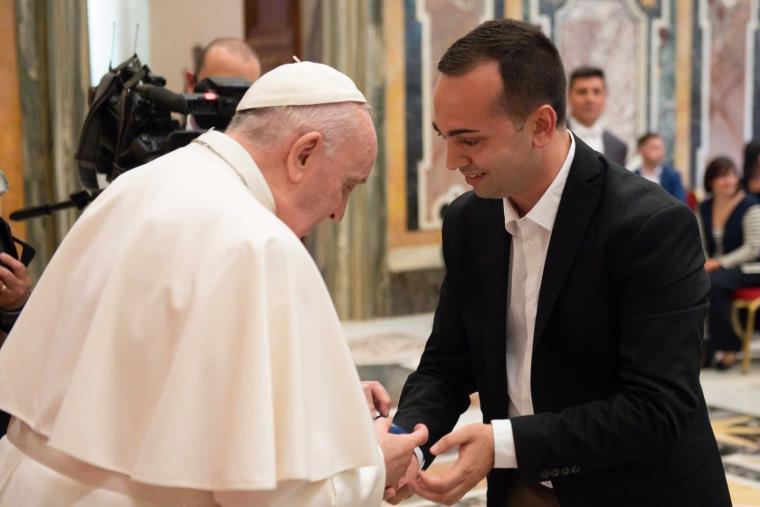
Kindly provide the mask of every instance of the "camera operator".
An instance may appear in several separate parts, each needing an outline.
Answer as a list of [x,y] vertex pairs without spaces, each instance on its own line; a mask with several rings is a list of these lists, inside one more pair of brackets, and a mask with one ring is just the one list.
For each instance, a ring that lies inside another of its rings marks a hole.
[[[0,253],[0,260],[0,301],[0,343],[4,342],[5,338],[15,323],[31,292],[32,280],[24,264],[6,253]],[[9,420],[9,416],[6,412],[0,411],[0,437],[5,435]]]
[[[0,344],[2,344],[16,321],[31,292],[32,282],[31,277],[23,263],[4,251],[0,256]],[[10,233],[10,226],[0,217],[0,231],[3,231],[4,237],[2,243],[4,247],[8,246],[13,247],[13,239]],[[4,436],[9,420],[9,416],[6,412],[0,411],[0,437]],[[4,173],[0,170],[0,197],[8,190],[8,183]]]
[[31,292],[32,282],[31,278],[24,264],[7,253],[2,253],[0,256],[0,331],[3,335],[7,335],[10,331],[28,298]]
[[[209,77],[238,77],[248,79],[252,84],[261,74],[261,67],[259,59],[255,52],[244,40],[228,37],[213,39],[202,51],[198,59],[194,73],[187,72],[185,76],[185,89],[186,93],[192,93],[198,83]],[[188,116],[186,128],[193,129],[199,128],[194,123],[192,116]]]
[[[4,219],[0,218],[0,256],[0,344],[2,344],[13,326],[21,310],[29,297],[32,285],[32,281],[25,265],[7,252],[15,249],[14,239],[11,234],[10,226]],[[0,204],[2,200],[2,195],[8,191],[8,181],[4,173],[0,169]],[[0,435],[4,434],[5,426],[0,420]]]

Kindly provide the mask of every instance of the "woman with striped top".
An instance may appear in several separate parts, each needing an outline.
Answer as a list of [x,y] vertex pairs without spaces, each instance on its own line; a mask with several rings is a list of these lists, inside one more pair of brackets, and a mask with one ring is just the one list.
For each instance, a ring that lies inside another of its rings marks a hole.
[[698,216],[701,220],[703,245],[706,253],[705,269],[709,274],[711,285],[706,360],[720,370],[729,368],[737,362],[737,353],[741,348],[741,340],[733,331],[730,320],[732,293],[739,287],[760,286],[760,274],[744,273],[742,266],[757,261],[760,254],[760,202],[740,188],[738,171],[733,162],[726,157],[719,157],[709,162],[704,175],[704,189],[711,196],[701,204]]

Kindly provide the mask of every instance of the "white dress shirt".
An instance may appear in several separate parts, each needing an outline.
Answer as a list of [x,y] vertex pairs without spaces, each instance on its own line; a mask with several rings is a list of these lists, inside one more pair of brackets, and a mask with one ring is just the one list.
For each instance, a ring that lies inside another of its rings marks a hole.
[[639,170],[640,175],[646,179],[659,185],[661,185],[661,178],[663,170],[663,165],[658,165],[655,169],[653,173],[646,172],[642,165]]
[[604,153],[603,135],[604,129],[601,121],[599,120],[589,127],[585,126],[579,121],[572,116],[570,120],[572,131],[576,135],[584,142],[593,149],[600,153]]
[[[525,216],[520,217],[508,199],[503,200],[506,231],[512,236],[509,272],[509,287],[507,308],[506,364],[509,405],[509,417],[534,414],[531,391],[531,370],[534,333],[539,294],[550,239],[558,208],[575,152],[575,140],[570,133],[571,144],[565,160],[553,182],[539,200]],[[491,421],[494,440],[494,468],[518,468],[511,423],[509,419]]]

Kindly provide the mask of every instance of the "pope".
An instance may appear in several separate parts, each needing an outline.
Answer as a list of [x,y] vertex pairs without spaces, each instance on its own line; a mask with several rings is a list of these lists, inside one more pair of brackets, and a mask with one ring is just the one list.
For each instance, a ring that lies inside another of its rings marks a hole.
[[[368,179],[377,153],[376,135],[366,101],[351,79],[326,65],[301,62],[280,66],[257,80],[244,96],[226,133],[209,131],[189,145],[121,175],[84,211],[52,259],[0,353],[0,408],[13,416],[7,437],[0,441],[0,506],[152,507],[376,505],[403,485],[413,451],[428,439],[424,425],[404,435],[389,434],[390,422],[382,417],[374,425],[334,307],[319,272],[300,239],[324,219],[341,220],[353,189]],[[387,416],[387,395],[376,385],[365,386],[368,395]]]

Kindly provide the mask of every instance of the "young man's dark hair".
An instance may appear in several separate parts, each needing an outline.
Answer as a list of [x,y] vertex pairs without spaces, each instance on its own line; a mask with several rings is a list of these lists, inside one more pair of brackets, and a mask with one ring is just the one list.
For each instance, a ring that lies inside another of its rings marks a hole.
[[468,34],[451,45],[439,62],[438,69],[441,73],[448,75],[463,75],[480,63],[493,60],[498,61],[504,89],[503,106],[508,114],[513,116],[518,120],[523,120],[536,108],[543,104],[548,104],[556,111],[558,125],[564,124],[566,113],[566,81],[561,57],[552,42],[535,26],[519,21],[503,19],[484,22]]
[[589,66],[580,66],[573,70],[570,76],[569,81],[569,86],[571,89],[575,80],[596,77],[600,78],[605,82],[605,75],[602,69],[597,67]]
[[731,172],[737,173],[737,170],[735,164],[730,158],[723,156],[719,156],[712,160],[707,166],[704,175],[704,189],[706,193],[712,193],[712,187],[714,180]]
[[637,141],[637,148],[640,148],[639,149],[651,139],[655,138],[659,138],[661,137],[659,133],[653,132],[646,132],[646,133],[639,137]]

